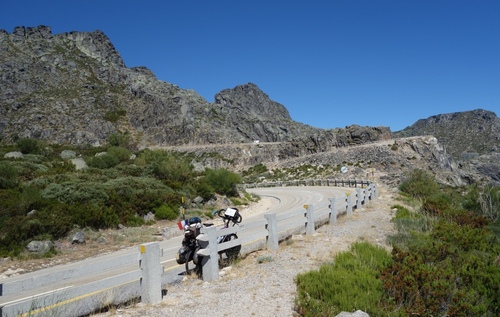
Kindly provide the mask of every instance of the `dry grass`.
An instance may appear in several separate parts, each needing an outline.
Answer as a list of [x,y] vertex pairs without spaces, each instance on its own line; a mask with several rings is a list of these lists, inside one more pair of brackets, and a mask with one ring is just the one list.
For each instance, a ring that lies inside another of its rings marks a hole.
[[[162,228],[169,227],[177,227],[176,222],[166,221],[159,221],[152,225],[140,227],[131,227],[115,230],[110,229],[97,231],[88,229],[75,229],[65,238],[55,242],[56,255],[50,258],[35,258],[26,251],[19,259],[0,259],[0,274],[10,270],[21,270],[25,273],[56,265],[74,262],[99,255],[136,246],[143,243],[162,240]],[[72,244],[72,240],[73,234],[78,231],[82,231],[85,236],[85,244]]]

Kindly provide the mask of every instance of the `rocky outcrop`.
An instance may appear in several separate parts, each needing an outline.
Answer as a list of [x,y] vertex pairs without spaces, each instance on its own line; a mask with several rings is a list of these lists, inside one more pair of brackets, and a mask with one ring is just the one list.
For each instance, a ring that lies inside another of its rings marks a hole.
[[26,250],[29,252],[34,253],[44,254],[49,252],[54,249],[54,245],[52,241],[48,240],[43,240],[45,241],[32,241],[26,246]]
[[446,147],[448,152],[456,158],[465,158],[469,157],[475,153],[480,155],[495,152],[500,152],[500,120],[494,112],[481,109],[471,111],[450,113],[432,116],[426,119],[421,119],[411,126],[403,130],[399,131],[393,133],[394,137],[404,137],[426,135],[433,135]]
[[223,90],[215,96],[215,103],[209,103],[195,92],[158,80],[152,72],[144,67],[127,68],[121,57],[107,36],[100,31],[88,32],[72,32],[53,35],[47,25],[37,27],[16,27],[12,34],[0,29],[0,135],[3,142],[12,142],[19,138],[27,137],[45,140],[50,143],[103,145],[112,133],[126,133],[137,147],[197,144],[220,144],[245,143],[257,140],[264,142],[295,142],[296,146],[305,147],[297,152],[317,152],[352,143],[372,141],[390,137],[390,130],[386,128],[359,127],[349,130],[344,129],[328,130],[318,129],[293,121],[285,107],[273,101],[254,84],[250,83]]
[[457,176],[468,183],[476,183],[474,182],[500,184],[500,120],[494,112],[488,111],[481,109],[471,111],[450,113],[432,116],[426,119],[421,119],[411,126],[401,131],[393,133],[394,137],[404,137],[422,135],[433,135],[439,142],[454,159],[458,167]]

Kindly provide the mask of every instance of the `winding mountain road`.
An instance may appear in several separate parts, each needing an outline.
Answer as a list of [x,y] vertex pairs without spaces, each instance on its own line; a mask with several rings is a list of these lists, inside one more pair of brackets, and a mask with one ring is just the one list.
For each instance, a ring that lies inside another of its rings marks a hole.
[[[62,307],[74,305],[78,301],[90,296],[97,298],[109,297],[109,289],[104,282],[121,277],[132,281],[121,283],[113,293],[115,295],[128,292],[141,276],[139,266],[140,254],[137,247],[127,249],[69,264],[57,266],[9,278],[1,281],[0,288],[0,307],[1,317],[22,316],[33,316],[45,314],[50,310],[65,311]],[[305,205],[314,204],[318,209],[328,208],[329,198],[340,197],[354,189],[348,188],[314,186],[308,187],[287,187],[246,189],[250,193],[259,195],[264,203],[257,204],[256,208],[249,209],[247,213],[241,212],[243,218],[242,225],[262,220],[264,213],[273,212],[277,214],[292,210],[303,209]],[[160,260],[164,270],[162,282],[166,285],[183,279],[184,265],[178,265],[175,260],[175,256],[181,244],[182,236],[178,236],[160,242],[161,255]],[[88,312],[88,307],[82,308],[81,304],[72,310],[78,312],[73,314],[74,317]],[[244,241],[245,236],[252,234],[251,230],[244,230],[237,234]]]

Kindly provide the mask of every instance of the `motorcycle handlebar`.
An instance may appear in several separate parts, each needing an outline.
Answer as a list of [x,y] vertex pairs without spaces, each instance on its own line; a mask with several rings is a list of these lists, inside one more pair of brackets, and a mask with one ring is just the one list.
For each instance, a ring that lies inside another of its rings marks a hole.
[[228,221],[232,221],[233,223],[237,224],[241,223],[242,219],[242,217],[239,213],[237,209],[236,208],[236,212],[234,216],[231,216],[225,215],[225,209],[220,209],[217,213],[218,216],[223,219]]

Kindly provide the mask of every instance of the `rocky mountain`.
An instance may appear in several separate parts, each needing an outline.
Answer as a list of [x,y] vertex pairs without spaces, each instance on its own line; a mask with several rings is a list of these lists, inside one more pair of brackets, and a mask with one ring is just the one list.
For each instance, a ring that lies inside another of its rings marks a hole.
[[390,138],[390,130],[384,127],[376,128],[355,126],[347,129],[323,130],[293,121],[284,106],[272,100],[254,84],[250,83],[220,91],[211,104],[194,91],[182,89],[175,85],[158,80],[152,72],[144,67],[127,68],[123,60],[107,36],[100,31],[90,32],[72,32],[53,35],[47,26],[33,27],[16,27],[12,34],[0,29],[0,135],[2,141],[11,142],[23,137],[42,139],[53,143],[102,145],[112,133],[128,134],[138,147],[195,144],[219,144],[252,142],[256,140],[264,142],[298,142],[307,148],[306,152],[316,152],[344,145]]
[[478,109],[473,111],[449,113],[432,116],[426,119],[421,119],[406,129],[392,133],[394,137],[404,137],[426,135],[433,135],[446,147],[448,152],[456,158],[462,158],[466,159],[471,157],[500,151],[500,120],[494,112]]
[[[403,137],[425,135],[433,135],[445,149],[455,160],[460,168],[469,170],[469,175],[475,174],[485,176],[487,181],[492,181],[500,184],[500,120],[494,112],[481,109],[471,111],[443,114],[432,116],[426,119],[421,119],[411,126],[403,130],[393,133],[393,137]],[[465,178],[478,178],[470,176]]]
[[[483,110],[434,116],[417,122],[407,129],[393,133],[386,127],[364,127],[356,125],[327,130],[315,128],[292,120],[286,108],[271,99],[252,82],[223,90],[215,95],[213,102],[208,102],[194,91],[182,89],[173,84],[158,80],[152,72],[144,67],[127,67],[107,36],[100,31],[53,34],[49,26],[34,27],[16,27],[12,33],[0,29],[0,142],[10,143],[25,137],[40,139],[49,143],[98,146],[106,143],[109,136],[115,133],[128,135],[135,149],[148,147],[165,148],[194,153],[197,158],[193,163],[202,167],[227,167],[235,169],[244,169],[260,163],[273,167],[313,164],[318,165],[353,165],[346,177],[364,177],[371,170],[377,170],[395,183],[405,171],[417,167],[432,171],[444,183],[459,185],[474,183],[500,182],[499,120],[494,113]],[[421,135],[433,135],[428,137],[411,137]]]

